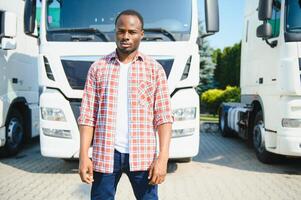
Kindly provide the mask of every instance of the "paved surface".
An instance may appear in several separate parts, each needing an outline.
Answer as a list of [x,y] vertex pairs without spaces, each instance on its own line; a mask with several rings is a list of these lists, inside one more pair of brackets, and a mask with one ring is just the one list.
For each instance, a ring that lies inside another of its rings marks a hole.
[[[252,150],[247,148],[243,141],[236,138],[222,138],[218,132],[216,126],[202,126],[200,154],[189,163],[181,163],[173,162],[169,163],[167,181],[160,186],[159,193],[160,199],[167,200],[172,200],[227,199],[232,200],[239,199],[270,199],[274,200],[281,199],[287,200],[294,199],[301,199],[301,159],[295,159],[284,160],[275,165],[265,165],[258,162]],[[25,200],[64,200],[70,199],[74,200],[89,199],[90,187],[91,186],[81,183],[77,172],[78,162],[69,162],[59,159],[45,158],[40,155],[38,139],[28,144],[22,152],[17,156],[13,158],[0,159],[0,200],[12,199],[16,200],[20,199]],[[116,199],[121,200],[134,199],[131,187],[126,176],[123,176],[119,184]]]

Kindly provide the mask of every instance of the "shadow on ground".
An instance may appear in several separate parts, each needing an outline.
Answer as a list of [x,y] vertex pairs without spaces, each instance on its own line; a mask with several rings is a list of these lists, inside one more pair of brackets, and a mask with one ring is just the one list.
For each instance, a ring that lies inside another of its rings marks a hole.
[[43,157],[40,152],[39,138],[33,138],[29,143],[25,144],[24,148],[19,152],[16,156],[8,158],[1,158],[0,160],[0,164],[4,164],[22,170],[33,173],[59,173],[63,174],[70,173],[77,173],[78,169],[78,162],[74,161],[66,161],[62,159],[52,158]]
[[218,129],[218,123],[201,123],[200,146],[199,154],[193,158],[193,161],[203,163],[208,163],[237,169],[242,170],[254,171],[258,172],[271,173],[287,174],[296,175],[301,175],[301,158],[288,158],[284,157],[275,163],[273,164],[264,164],[257,160],[256,156],[253,149],[248,147],[243,140],[236,137],[232,137],[226,138],[222,137]]
[[[247,147],[243,140],[235,137],[227,138],[223,138],[219,132],[216,123],[202,123],[201,128],[200,147],[199,154],[193,158],[193,162],[212,164],[236,169],[243,170],[267,173],[273,173],[295,175],[301,175],[301,158],[284,158],[278,162],[272,165],[264,164],[258,161],[253,150],[253,149]],[[78,160],[68,161],[56,158],[49,158],[41,156],[39,142],[39,138],[35,138],[30,143],[26,144],[24,148],[17,156],[9,158],[0,158],[0,167],[1,169],[1,164],[6,165],[22,170],[33,173],[42,173],[51,174],[55,173],[62,174],[67,174],[78,173]],[[168,173],[173,173],[177,171],[179,162],[172,160],[168,164]]]
[[[67,174],[78,173],[78,159],[72,160],[66,160],[55,158],[43,157],[40,152],[39,138],[35,138],[29,142],[24,147],[16,156],[8,158],[4,157],[0,158],[0,164],[8,165],[15,168],[32,173],[39,173],[54,174],[52,173]],[[168,173],[174,173],[177,169],[177,163],[173,161],[168,163],[168,170],[167,168]]]

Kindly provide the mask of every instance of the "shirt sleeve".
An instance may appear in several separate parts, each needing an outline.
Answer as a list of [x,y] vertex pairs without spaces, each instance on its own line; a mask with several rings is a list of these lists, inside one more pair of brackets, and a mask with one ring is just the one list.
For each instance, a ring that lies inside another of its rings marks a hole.
[[162,124],[167,123],[171,123],[174,121],[173,119],[171,106],[170,97],[168,89],[168,85],[166,75],[164,70],[162,66],[160,64],[159,67],[157,71],[156,80],[156,84],[154,104],[154,123],[155,127],[157,127]]
[[90,126],[94,127],[96,122],[99,103],[97,87],[96,70],[96,64],[93,64],[90,68],[88,72],[83,94],[80,110],[80,115],[77,121],[78,121],[78,125],[83,125]]

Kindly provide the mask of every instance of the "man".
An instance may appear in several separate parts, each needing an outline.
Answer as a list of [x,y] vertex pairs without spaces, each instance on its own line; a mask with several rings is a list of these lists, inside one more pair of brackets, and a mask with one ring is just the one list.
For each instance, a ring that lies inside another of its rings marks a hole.
[[[81,106],[81,112],[78,122],[80,130],[80,158],[79,171],[82,181],[92,185],[91,194],[91,199],[114,199],[117,186],[122,173],[126,173],[131,183],[136,199],[158,199],[157,185],[163,182],[166,176],[172,120],[172,116],[166,76],[162,66],[153,59],[139,52],[138,47],[144,35],[143,28],[143,19],[139,13],[133,10],[127,10],[120,13],[115,20],[115,35],[117,47],[116,51],[95,62],[90,68],[88,73]],[[93,139],[92,163],[88,156],[88,150]],[[159,153],[156,152],[156,131],[158,131],[159,143]]]

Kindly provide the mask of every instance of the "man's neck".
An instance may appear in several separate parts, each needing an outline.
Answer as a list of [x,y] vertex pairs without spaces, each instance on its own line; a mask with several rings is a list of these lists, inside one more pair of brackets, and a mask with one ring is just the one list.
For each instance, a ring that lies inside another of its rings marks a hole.
[[117,54],[119,61],[125,64],[132,62],[135,58],[138,52],[137,50],[133,52],[132,52],[129,54],[125,54],[117,50]]

